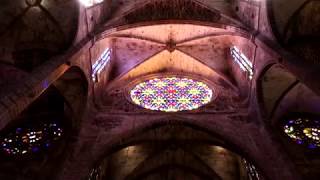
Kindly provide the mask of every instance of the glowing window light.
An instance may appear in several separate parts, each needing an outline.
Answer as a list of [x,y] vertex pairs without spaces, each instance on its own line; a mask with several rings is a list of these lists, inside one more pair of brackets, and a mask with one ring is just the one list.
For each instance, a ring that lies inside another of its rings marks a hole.
[[98,76],[109,61],[111,57],[111,49],[109,48],[107,48],[102,54],[100,58],[92,65],[92,80],[95,82],[97,82],[98,79],[97,78]]
[[15,131],[10,133],[5,136],[1,138],[1,148],[4,153],[11,156],[18,156],[41,152],[46,149],[50,148],[53,143],[61,138],[63,134],[63,128],[58,124],[53,122],[51,123],[47,123],[41,124],[36,127],[22,128],[20,127],[15,129]]
[[174,112],[186,110],[193,110],[198,108],[210,102],[213,96],[213,91],[205,83],[191,79],[186,78],[172,77],[165,77],[163,78],[156,78],[145,81],[135,86],[130,92],[130,96],[132,101],[136,104],[144,108],[151,110],[161,111],[168,112]]
[[86,7],[89,7],[99,3],[103,2],[103,0],[79,0],[81,4],[82,4]]
[[243,162],[246,169],[249,180],[260,180],[260,176],[255,166],[247,161],[248,160],[243,159]]
[[249,79],[252,79],[253,77],[253,65],[249,59],[243,54],[241,53],[239,49],[235,47],[231,47],[230,51],[233,58],[235,62],[239,65],[240,69],[249,74]]
[[298,119],[293,119],[286,121],[288,122],[284,125],[283,129],[287,136],[289,137],[298,144],[305,145],[310,149],[314,149],[318,147],[320,147],[320,121],[316,120],[312,120],[307,118],[296,118]]

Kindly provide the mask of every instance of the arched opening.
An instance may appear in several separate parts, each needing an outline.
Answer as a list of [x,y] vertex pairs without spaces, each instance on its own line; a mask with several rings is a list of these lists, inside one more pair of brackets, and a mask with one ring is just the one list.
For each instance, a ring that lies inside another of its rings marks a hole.
[[85,75],[82,70],[78,67],[73,66],[69,69],[56,81],[53,84],[65,99],[66,101],[69,105],[72,111],[72,116],[74,120],[73,127],[75,129],[79,129],[80,125],[80,121],[85,112],[84,110],[86,109],[88,93],[88,83]]
[[320,174],[318,170],[320,166],[319,165],[320,157],[319,159],[320,151],[320,140],[319,142],[320,134],[320,127],[319,114],[302,112],[297,111],[287,114],[278,119],[275,129],[278,136],[284,145],[284,147],[297,167],[298,172],[302,175],[303,179],[307,179],[314,180],[318,179]]
[[256,168],[242,157],[233,152],[228,150],[228,146],[224,141],[214,137],[201,129],[185,124],[173,123],[154,126],[153,128],[148,128],[126,140],[119,145],[111,148],[95,165],[91,171],[88,179],[93,180],[116,179],[159,179],[163,180],[170,179],[193,179],[211,179],[240,180],[263,179],[262,175],[256,170]]
[[[75,135],[77,134],[82,114],[78,112],[84,112],[87,94],[87,85],[83,75],[79,68],[72,67],[66,73],[50,86],[33,102],[15,119],[6,126],[0,133],[0,154],[1,164],[0,179],[7,179],[56,179],[55,175],[61,170],[59,167],[65,160],[72,148],[71,144]],[[77,92],[77,98],[69,95]]]
[[282,99],[295,85],[297,85],[298,81],[295,76],[294,76],[283,68],[278,64],[273,64],[271,65],[266,67],[266,68],[263,72],[258,79],[257,86],[257,97],[260,103],[261,109],[261,111],[264,116],[269,117],[273,115]]
[[[298,81],[297,81],[291,85],[288,84],[282,93],[279,92],[278,100],[272,102],[275,102],[272,112],[268,118],[267,116],[268,124],[272,126],[273,131],[279,140],[283,145],[283,147],[296,166],[298,172],[302,175],[303,179],[308,179],[313,180],[318,179],[319,175],[318,168],[319,170],[319,155],[320,153],[318,143],[319,135],[318,131],[320,126],[318,122],[319,120],[319,111],[320,97],[306,86]],[[270,88],[269,91],[281,89],[277,86],[285,85],[280,82],[273,85],[274,88]],[[294,82],[293,78],[291,82]]]
[[54,86],[50,86],[47,90],[26,109],[13,121],[4,128],[1,132],[1,170],[0,175],[1,179],[39,179],[43,178],[48,179],[54,179],[54,176],[50,172],[56,172],[60,169],[57,168],[64,158],[70,136],[70,132],[72,124],[71,117],[71,110],[63,97]]
[[269,20],[272,26],[272,30],[281,44],[288,50],[298,56],[307,61],[311,64],[319,64],[319,40],[320,24],[318,20],[319,18],[319,12],[320,2],[313,0],[296,0],[292,1],[286,0],[279,1],[277,0],[270,0],[272,1],[267,1],[269,14]]

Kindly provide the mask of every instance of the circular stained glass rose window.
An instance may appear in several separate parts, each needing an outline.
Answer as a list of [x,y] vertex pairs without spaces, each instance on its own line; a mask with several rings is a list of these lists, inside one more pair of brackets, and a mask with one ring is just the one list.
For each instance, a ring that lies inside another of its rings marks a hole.
[[188,110],[193,110],[198,108],[210,102],[213,96],[213,92],[208,85],[203,82],[187,78],[171,77],[164,77],[162,78],[156,78],[147,80],[141,83],[136,85],[130,92],[130,96],[132,101],[136,104],[142,107],[147,109],[168,112],[174,112]]
[[286,124],[284,126],[284,131],[287,135],[288,136],[297,143],[300,144],[306,145],[309,149],[314,149],[318,147],[319,149],[320,145],[320,121],[318,120],[311,119],[307,118],[295,118],[297,119],[292,119],[288,120]]

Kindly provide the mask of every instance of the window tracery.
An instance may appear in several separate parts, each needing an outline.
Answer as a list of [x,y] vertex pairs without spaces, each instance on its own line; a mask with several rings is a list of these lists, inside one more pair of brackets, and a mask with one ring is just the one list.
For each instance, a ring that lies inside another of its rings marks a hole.
[[249,59],[242,53],[241,52],[238,48],[234,46],[235,47],[231,47],[230,51],[234,61],[239,65],[240,69],[248,74],[249,79],[252,79],[253,77],[253,65]]
[[248,160],[243,159],[243,161],[247,174],[249,180],[260,180],[260,176],[255,166],[247,161]]
[[320,147],[320,121],[308,118],[294,118],[296,119],[291,119],[287,121],[283,128],[285,134],[298,144],[305,145],[310,149],[314,149]]
[[15,156],[24,155],[41,152],[49,148],[57,141],[63,136],[64,131],[60,124],[55,122],[50,122],[48,123],[42,123],[38,126],[24,127],[20,127],[16,128],[12,131],[2,137],[1,138],[1,148],[4,153],[10,156]]
[[213,96],[213,92],[208,85],[203,82],[187,78],[171,77],[165,77],[161,78],[156,78],[147,80],[135,86],[130,92],[130,96],[132,101],[136,104],[147,109],[152,110],[168,112],[174,112],[188,110],[193,110],[198,108],[210,102]]
[[102,54],[98,60],[92,65],[92,80],[95,82],[99,81],[98,80],[98,76],[110,60],[111,56],[111,49],[109,48],[107,48]]

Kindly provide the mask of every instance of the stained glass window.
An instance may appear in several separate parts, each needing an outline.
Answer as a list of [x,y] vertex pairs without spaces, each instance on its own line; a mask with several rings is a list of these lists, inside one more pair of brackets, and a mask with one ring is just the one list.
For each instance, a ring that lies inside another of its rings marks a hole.
[[251,180],[260,180],[260,176],[255,166],[247,161],[248,160],[243,159],[243,161],[245,168],[247,172],[248,179]]
[[175,77],[165,77],[163,78],[156,78],[145,81],[137,85],[131,90],[130,95],[133,102],[138,105],[147,109],[168,112],[174,112],[186,110],[193,110],[198,108],[210,102],[213,95],[213,91],[203,82],[197,81],[192,79]]
[[307,146],[308,148],[313,149],[320,147],[320,122],[319,120],[315,120],[311,118],[294,118],[296,119],[291,119],[287,121],[283,128],[284,128],[284,132],[294,141],[299,144],[302,144]]
[[92,65],[92,80],[95,82],[99,81],[98,80],[98,76],[109,61],[111,57],[111,49],[109,48],[107,48],[102,54],[98,60]]
[[249,59],[243,54],[240,51],[237,47],[231,47],[230,51],[234,61],[238,64],[241,70],[248,73],[249,79],[252,79],[253,77],[253,65]]
[[51,122],[53,123],[44,123],[35,127],[23,127],[25,128],[20,127],[16,128],[14,132],[10,132],[10,133],[1,138],[1,148],[5,154],[10,155],[23,155],[40,152],[51,147],[54,142],[60,139],[63,134],[63,130],[58,123]]

